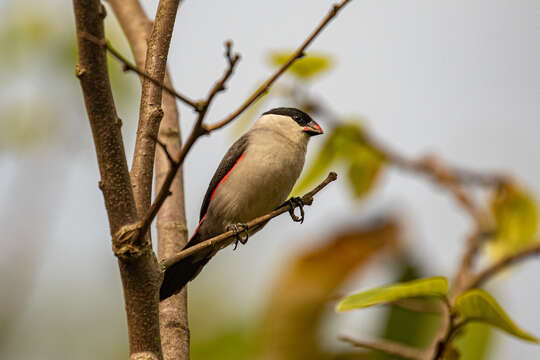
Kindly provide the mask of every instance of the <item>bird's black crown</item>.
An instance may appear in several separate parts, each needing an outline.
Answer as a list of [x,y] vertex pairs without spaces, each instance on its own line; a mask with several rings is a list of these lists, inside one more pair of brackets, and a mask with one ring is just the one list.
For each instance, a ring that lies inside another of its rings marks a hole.
[[308,114],[300,110],[295,108],[280,107],[278,108],[274,108],[262,114],[265,115],[269,115],[269,114],[289,116],[294,120],[301,126],[305,126],[313,120]]

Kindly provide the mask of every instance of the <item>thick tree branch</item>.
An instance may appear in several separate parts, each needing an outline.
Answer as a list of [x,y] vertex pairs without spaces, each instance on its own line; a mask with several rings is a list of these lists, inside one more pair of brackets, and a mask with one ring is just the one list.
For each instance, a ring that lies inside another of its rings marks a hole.
[[[113,247],[118,231],[137,222],[138,218],[120,131],[120,123],[117,117],[108,75],[105,50],[88,39],[83,34],[88,34],[99,39],[104,38],[103,19],[105,12],[99,0],[73,0],[76,24],[79,62],[76,73],[80,80],[93,136],[101,175],[100,187],[103,191],[111,232],[114,236]],[[149,244],[142,244],[143,251],[140,257],[132,259],[119,259],[119,266],[123,285],[131,353],[150,352],[161,358],[157,306],[157,289],[159,285],[159,273]]]
[[[189,359],[189,332],[187,314],[187,293],[185,288],[178,294],[160,303],[160,323],[164,359]],[[157,222],[158,236],[158,252],[160,258],[165,258],[179,251],[187,241],[187,234],[185,222],[182,173],[180,168],[171,186],[172,195],[165,203],[158,216]],[[147,17],[140,4],[137,0],[108,0],[112,7],[127,37],[138,67],[144,68],[147,45],[147,39],[152,28],[152,23]],[[171,96],[164,94],[162,106],[164,111],[164,116],[159,132],[159,137],[173,152],[181,148],[181,137],[178,122],[178,114],[175,101]],[[156,189],[161,186],[163,174],[167,172],[169,167],[169,162],[158,152],[156,156]],[[165,83],[169,89],[173,89],[166,73]]]
[[[168,258],[181,250],[187,241],[187,231],[185,213],[182,170],[180,167],[170,187],[172,194],[164,203],[157,216],[158,254],[160,259]],[[160,329],[164,360],[185,360],[190,358],[188,317],[187,312],[187,288],[184,288],[181,292],[159,303],[160,319]],[[146,39],[152,28],[152,24],[144,12],[138,0],[108,0],[112,7],[127,37],[138,68],[144,68],[147,45]],[[175,99],[168,93],[164,93],[162,104],[164,115],[160,126],[158,138],[166,147],[175,153],[179,152],[182,146],[178,118],[178,112]],[[155,191],[161,188],[170,166],[169,161],[160,150],[156,154],[155,179]],[[169,89],[173,89],[167,72],[165,78],[165,84]]]
[[107,2],[110,4],[127,38],[137,66],[142,70],[145,66],[145,62],[147,50],[147,41],[152,27],[152,23],[145,13],[139,1],[137,0],[108,0]]
[[409,359],[420,360],[424,359],[426,355],[424,351],[401,344],[385,340],[369,341],[359,339],[346,335],[342,335],[338,338],[341,340],[349,343],[357,347],[380,351],[390,355],[394,355]]
[[[146,213],[151,203],[152,184],[155,154],[155,138],[157,137],[160,123],[163,116],[162,104],[162,88],[144,77],[142,84],[142,92],[138,126],[131,176],[133,190],[138,212],[141,216]],[[145,65],[145,73],[160,82],[164,80],[170,42],[180,0],[160,0],[157,11],[156,18],[149,37]]]
[[[223,243],[232,242],[235,235],[234,231],[231,230],[197,244],[184,250],[172,257],[161,262],[161,267],[164,269],[179,261],[208,247],[223,247]],[[299,205],[295,203],[286,203],[277,209],[265,215],[259,217],[250,221],[246,224],[247,229],[251,229],[272,219],[286,212],[293,211]],[[331,172],[324,181],[315,188],[303,196],[302,200],[305,205],[311,205],[313,201],[314,196],[331,182],[335,181],[337,178],[337,173]]]

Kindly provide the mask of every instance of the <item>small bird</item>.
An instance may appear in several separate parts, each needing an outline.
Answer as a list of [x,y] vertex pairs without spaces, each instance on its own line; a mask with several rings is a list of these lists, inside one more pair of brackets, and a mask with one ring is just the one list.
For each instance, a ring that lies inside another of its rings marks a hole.
[[[277,208],[285,202],[301,172],[304,164],[308,141],[313,136],[323,134],[321,127],[306,113],[294,108],[279,107],[265,112],[254,124],[251,129],[237,140],[229,149],[220,163],[210,183],[201,207],[199,225],[184,249],[188,248],[231,229],[235,231],[238,242],[246,243],[248,236],[260,230],[265,224],[249,230],[242,238],[239,229],[246,229],[245,223]],[[191,280],[197,276],[202,269],[220,248],[207,248],[169,266],[165,271],[163,282],[160,289],[160,301],[177,293]]]

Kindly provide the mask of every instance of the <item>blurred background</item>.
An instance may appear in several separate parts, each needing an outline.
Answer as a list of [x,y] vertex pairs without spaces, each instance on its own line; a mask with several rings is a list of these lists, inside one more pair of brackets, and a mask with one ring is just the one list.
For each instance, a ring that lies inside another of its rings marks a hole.
[[[540,2],[532,0],[387,1],[357,0],[348,5],[309,48],[307,69],[297,68],[281,78],[271,92],[234,124],[199,141],[184,163],[186,202],[190,234],[196,226],[200,204],[211,176],[228,146],[262,111],[277,106],[306,105],[327,133],[347,122],[411,159],[430,152],[453,164],[480,171],[497,171],[516,177],[533,199],[540,194],[540,100]],[[337,296],[356,290],[418,276],[454,276],[472,222],[448,194],[419,176],[392,169],[367,153],[355,165],[338,159],[315,171],[326,141],[324,136],[313,139],[305,169],[315,178],[333,168],[341,177],[318,196],[313,206],[306,209],[306,220],[302,226],[283,216],[274,220],[245,246],[220,252],[188,289],[193,359],[249,359],[264,355],[295,359],[338,358],[387,358],[377,354],[362,353],[336,339],[343,332],[365,338],[385,337],[424,347],[438,324],[437,317],[386,307],[336,315],[333,310]],[[0,224],[0,359],[127,359],[127,335],[120,280],[111,245],[94,149],[78,81],[74,75],[76,51],[72,5],[62,0],[34,1],[1,0],[0,5]],[[294,50],[327,12],[332,0],[218,1],[184,1],[180,7],[168,62],[175,88],[195,99],[202,98],[224,69],[223,42],[231,38],[242,59],[226,90],[214,103],[207,118],[210,123],[228,114],[264,80],[287,52]],[[538,261],[532,260],[491,281],[487,287],[517,323],[539,337],[540,333]],[[462,342],[468,359],[540,359],[540,348],[495,331],[479,327],[470,332],[478,339],[473,345]],[[138,79],[111,59],[110,71],[129,160],[133,151],[140,87]],[[106,34],[118,50],[130,56],[129,48],[111,10],[107,12]],[[180,105],[182,130],[186,133],[194,121],[193,111]],[[146,11],[153,16],[158,1],[143,1]]]

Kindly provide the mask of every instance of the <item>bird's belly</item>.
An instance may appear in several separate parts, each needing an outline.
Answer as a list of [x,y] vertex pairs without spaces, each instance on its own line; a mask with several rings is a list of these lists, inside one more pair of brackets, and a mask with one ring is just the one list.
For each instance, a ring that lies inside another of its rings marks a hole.
[[260,148],[256,156],[252,153],[247,152],[244,158],[236,166],[227,179],[217,190],[214,199],[210,202],[209,213],[213,218],[218,219],[222,230],[229,224],[238,223],[245,223],[255,218],[263,215],[275,209],[286,200],[294,185],[302,169],[304,160],[304,154],[298,154],[288,149],[268,151],[262,152]]

